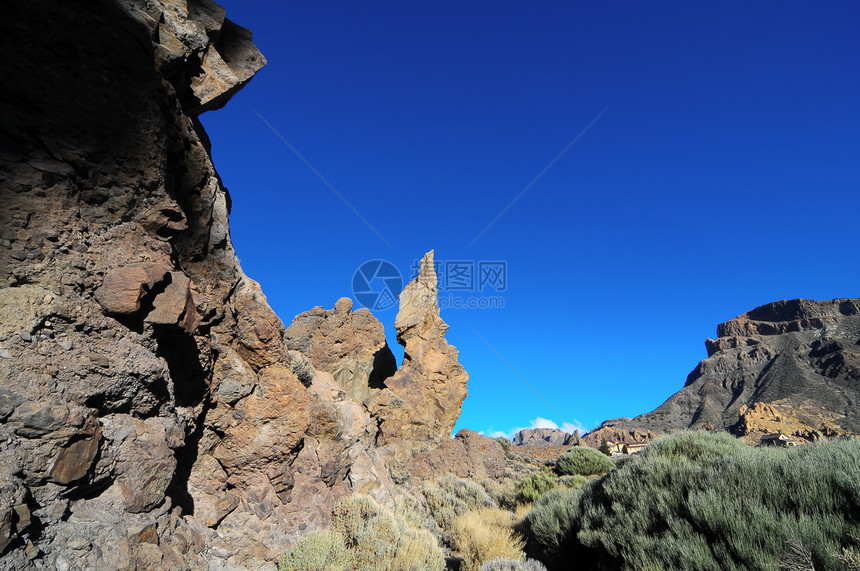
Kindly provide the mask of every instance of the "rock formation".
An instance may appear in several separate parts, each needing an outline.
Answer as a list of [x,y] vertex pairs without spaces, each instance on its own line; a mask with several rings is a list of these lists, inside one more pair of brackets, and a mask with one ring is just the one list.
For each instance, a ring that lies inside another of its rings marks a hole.
[[434,268],[434,254],[432,250],[422,258],[418,277],[406,286],[400,296],[399,311],[395,321],[398,341],[404,348],[404,361],[395,374],[385,380],[386,390],[374,395],[367,405],[372,414],[380,419],[377,445],[390,452],[398,461],[406,461],[422,450],[448,440],[461,411],[462,403],[466,396],[468,375],[459,363],[457,350],[444,339],[448,326],[440,317],[437,301],[437,278]]
[[[748,430],[753,417],[769,416],[761,404],[775,405],[783,414],[773,415],[792,419],[806,428],[786,425],[787,433],[808,430],[837,434],[841,431],[860,433],[860,353],[860,298],[817,301],[801,299],[775,302],[762,306],[718,326],[716,339],[706,340],[708,356],[690,374],[684,387],[655,410],[632,419],[617,419],[610,421],[583,438],[587,441],[600,436],[607,440],[617,440],[618,432],[645,435],[648,431],[663,432],[687,428]],[[772,423],[767,423],[770,430],[780,428]]]
[[320,307],[314,308],[295,317],[285,334],[285,344],[288,349],[299,352],[309,358],[314,368],[330,374],[344,393],[344,397],[360,403],[369,397],[372,389],[381,389],[386,379],[394,374],[397,368],[395,358],[387,344],[383,326],[365,307],[352,312],[352,301],[348,298],[339,299],[333,309],[327,311]]
[[578,444],[580,438],[579,431],[575,431],[572,435],[557,428],[539,428],[535,429],[523,429],[516,433],[512,440],[514,446],[566,446]]
[[[802,422],[785,410],[777,406],[758,402],[749,407],[744,405],[739,409],[740,417],[737,423],[729,429],[748,444],[759,444],[764,436],[781,433],[795,442],[800,443],[807,443],[823,438],[831,438],[849,435],[828,420],[823,420],[816,426],[811,426]],[[809,419],[811,413],[821,418],[827,418],[821,410],[815,412],[807,410],[802,414]]]
[[504,475],[507,462],[506,454],[501,444],[494,439],[488,438],[468,429],[460,430],[454,439],[449,439],[436,448],[419,454],[414,461],[406,465],[406,471],[420,481],[433,479],[448,474],[453,474],[461,478],[472,478],[479,482],[491,478],[500,478]]
[[[398,493],[389,470],[441,443],[448,443],[466,391],[466,375],[443,336],[447,327],[439,317],[431,253],[403,296],[396,326],[408,357],[397,371],[380,325],[366,310],[353,311],[348,300],[300,315],[287,333],[257,284],[242,273],[227,230],[230,199],[213,166],[198,114],[220,107],[266,63],[247,31],[226,19],[223,9],[208,0],[96,0],[88,3],[11,0],[4,8],[4,86],[0,95],[0,357],[0,569],[273,569],[276,556],[301,536],[327,526],[330,504],[340,495],[362,491],[386,502]],[[468,450],[483,448],[469,439]]]

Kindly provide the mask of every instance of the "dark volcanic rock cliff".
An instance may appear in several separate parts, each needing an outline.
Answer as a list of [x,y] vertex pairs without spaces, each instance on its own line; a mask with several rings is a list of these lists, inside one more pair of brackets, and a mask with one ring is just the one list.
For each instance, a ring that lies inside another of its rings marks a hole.
[[655,410],[632,419],[616,419],[605,423],[584,438],[613,440],[623,433],[642,435],[651,430],[662,432],[687,428],[726,429],[737,425],[743,407],[750,408],[756,403],[774,404],[789,412],[801,422],[813,427],[832,423],[847,431],[860,433],[860,330],[860,298],[819,301],[800,299],[776,302],[762,306],[718,326],[716,339],[706,340],[708,356],[689,375],[684,387]]
[[319,308],[300,316],[285,343],[283,324],[269,307],[259,286],[243,274],[231,244],[227,221],[231,201],[213,167],[198,113],[221,106],[266,63],[247,31],[225,19],[224,10],[208,0],[105,0],[59,2],[14,0],[5,4],[2,21],[4,85],[0,90],[0,498],[0,569],[273,569],[276,556],[299,537],[326,526],[336,497],[359,491],[389,502],[397,493],[388,469],[448,439],[466,393],[466,378],[437,311],[432,259],[402,301],[398,324],[408,362],[397,371],[377,320],[343,300],[330,312]]

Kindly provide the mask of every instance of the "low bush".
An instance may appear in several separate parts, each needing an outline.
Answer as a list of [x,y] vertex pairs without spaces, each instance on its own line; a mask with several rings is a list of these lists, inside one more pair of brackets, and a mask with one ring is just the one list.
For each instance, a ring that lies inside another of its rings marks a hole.
[[402,517],[394,514],[368,496],[352,496],[342,498],[335,503],[332,511],[333,521],[331,531],[306,537],[294,548],[280,557],[277,571],[417,571],[421,570],[440,571],[445,569],[444,555],[435,537],[425,529],[418,529]]
[[559,457],[556,463],[556,470],[561,475],[580,475],[584,476],[601,475],[606,473],[613,469],[614,465],[611,459],[605,455],[589,447],[582,446],[571,448]]
[[402,518],[397,517],[370,497],[358,495],[341,498],[334,505],[332,531],[343,537],[344,544],[350,552],[354,569],[372,571],[415,569],[423,569],[432,570],[445,568],[444,557],[436,539],[429,531],[413,528]]
[[440,528],[447,533],[451,531],[454,520],[459,516],[483,507],[496,507],[496,503],[482,486],[471,480],[462,479],[452,475],[442,476],[434,485],[427,486],[424,491],[425,501],[428,510]]
[[753,449],[727,434],[714,435],[696,432],[678,434],[653,441],[638,457],[580,488],[547,492],[523,523],[535,553],[558,569],[581,568],[716,570],[777,569],[788,560],[809,559],[817,571],[845,569],[837,554],[851,557],[852,536],[860,535],[860,441],[838,440],[789,449]]
[[545,566],[538,561],[530,559],[521,560],[502,558],[497,558],[486,562],[481,566],[479,571],[547,571]]
[[348,571],[352,569],[351,559],[341,536],[335,533],[327,532],[304,537],[293,549],[282,555],[278,562],[278,571]]
[[521,503],[532,503],[536,501],[545,493],[555,488],[558,484],[559,478],[547,470],[544,469],[529,476],[518,484],[518,498]]
[[575,475],[571,476],[562,476],[558,478],[558,486],[570,489],[576,488],[585,484],[590,480],[586,477],[581,475]]
[[463,558],[462,571],[478,571],[484,562],[494,558],[523,559],[524,540],[512,529],[513,521],[513,513],[495,508],[482,508],[457,517],[452,524],[452,542]]

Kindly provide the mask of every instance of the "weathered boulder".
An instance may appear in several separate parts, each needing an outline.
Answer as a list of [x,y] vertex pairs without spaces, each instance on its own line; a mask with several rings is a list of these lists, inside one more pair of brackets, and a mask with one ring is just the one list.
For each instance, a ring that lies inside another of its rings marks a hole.
[[165,265],[154,263],[137,263],[115,268],[106,273],[101,285],[95,292],[95,298],[108,315],[129,315],[140,311],[142,298],[147,294],[170,273],[170,268]]
[[471,430],[463,429],[457,433],[456,437],[445,442],[434,449],[423,452],[407,465],[406,472],[419,480],[430,480],[448,474],[453,474],[461,478],[471,478],[480,481],[490,478],[499,478],[504,475],[507,459],[502,445],[497,440],[483,436]]
[[360,402],[368,398],[374,390],[382,388],[384,381],[396,371],[396,361],[386,341],[383,326],[365,307],[352,312],[352,300],[342,297],[331,310],[316,307],[295,317],[285,332],[284,341],[287,348],[299,352],[309,358],[315,369],[331,374],[344,393],[345,398]]

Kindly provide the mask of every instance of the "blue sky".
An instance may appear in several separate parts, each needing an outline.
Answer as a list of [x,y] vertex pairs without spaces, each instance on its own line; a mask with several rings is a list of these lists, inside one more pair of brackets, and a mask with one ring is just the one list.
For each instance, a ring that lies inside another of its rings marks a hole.
[[[593,427],[605,419],[650,411],[683,386],[687,374],[706,356],[703,343],[719,323],[769,301],[802,297],[817,299],[860,296],[856,222],[860,201],[860,2],[724,2],[334,2],[222,2],[230,19],[250,29],[270,64],[223,109],[201,117],[212,141],[215,164],[232,196],[231,236],[246,273],[261,283],[271,305],[287,325],[299,312],[352,295],[353,274],[366,260],[389,260],[408,280],[413,262],[431,248],[440,262],[506,262],[505,291],[447,291],[455,300],[498,298],[495,309],[446,308],[441,311],[471,379],[459,426],[492,433],[536,424]],[[376,311],[394,345],[394,309]]]

